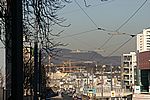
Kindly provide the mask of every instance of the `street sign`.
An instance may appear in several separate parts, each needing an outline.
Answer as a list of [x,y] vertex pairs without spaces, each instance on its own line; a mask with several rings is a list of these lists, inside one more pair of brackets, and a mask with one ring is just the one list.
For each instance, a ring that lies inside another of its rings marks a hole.
[[115,97],[115,91],[111,91],[111,97]]
[[90,89],[88,89],[88,93],[91,93],[96,94],[96,89],[94,88]]
[[134,86],[134,93],[141,93],[141,89],[140,86]]

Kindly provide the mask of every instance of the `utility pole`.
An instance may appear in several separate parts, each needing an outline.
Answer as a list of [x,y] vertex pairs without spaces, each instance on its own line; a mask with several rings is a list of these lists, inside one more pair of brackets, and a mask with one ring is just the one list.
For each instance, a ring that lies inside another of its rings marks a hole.
[[[112,71],[112,66],[110,66],[111,72],[111,94],[113,90],[112,77],[113,79],[112,74],[113,76]],[[111,95],[111,100],[115,100],[114,99]]]
[[103,71],[103,65],[102,67],[101,78],[102,82],[101,86],[102,92],[101,90],[101,95],[103,98],[103,86],[104,82],[102,81],[104,81],[103,76],[104,71],[103,73],[104,69]]
[[5,16],[5,23],[6,33],[5,38],[6,38],[5,42],[6,50],[6,56],[5,54],[6,58],[6,63],[5,61],[6,65],[6,70],[5,68],[6,72],[5,70],[6,76],[6,97],[4,98],[8,99],[10,97],[11,93],[11,79],[12,81],[11,77],[12,63],[12,59],[11,61],[12,57],[12,48],[11,50],[12,46],[12,40],[11,33],[12,35],[11,31],[12,33],[11,28],[12,30],[11,23],[12,23],[11,20],[12,12],[11,11],[12,7],[10,3],[12,0],[7,0],[7,8],[5,14],[4,18]]
[[38,100],[38,94],[37,96],[38,88],[38,44],[36,41],[34,44],[34,100]]
[[12,14],[11,19],[11,31],[12,31],[10,35],[12,38],[12,47],[11,45],[12,54],[11,58],[12,62],[12,70],[11,74],[12,72],[11,79],[12,79],[11,82],[11,99],[14,100],[23,100],[23,24],[22,19],[23,21],[22,8],[22,0],[8,0],[10,4],[9,4],[10,6],[11,16]]
[[110,66],[111,70],[111,91],[113,91],[112,79],[112,66]]

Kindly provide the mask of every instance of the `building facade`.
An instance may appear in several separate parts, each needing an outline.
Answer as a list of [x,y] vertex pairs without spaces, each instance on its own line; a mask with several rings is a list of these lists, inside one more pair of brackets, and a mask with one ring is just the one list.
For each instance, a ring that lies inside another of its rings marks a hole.
[[137,49],[139,52],[150,51],[150,29],[145,29],[144,28],[143,33],[138,34],[137,37]]
[[150,92],[150,51],[144,51],[146,52],[142,52],[138,53],[138,64],[140,72],[141,78],[140,76],[141,84],[141,89],[142,91],[140,92]]
[[122,68],[123,76],[122,74],[123,81],[123,85],[124,85],[128,88],[129,88],[135,84],[136,82],[136,72],[137,66],[136,57],[136,53],[135,52],[131,52],[128,54],[123,54],[122,59],[122,66],[123,64]]
[[137,54],[137,57],[138,67],[140,71],[140,80],[141,92],[150,92],[150,29],[145,29],[144,28],[143,33],[138,34],[137,37],[137,52],[138,50]]

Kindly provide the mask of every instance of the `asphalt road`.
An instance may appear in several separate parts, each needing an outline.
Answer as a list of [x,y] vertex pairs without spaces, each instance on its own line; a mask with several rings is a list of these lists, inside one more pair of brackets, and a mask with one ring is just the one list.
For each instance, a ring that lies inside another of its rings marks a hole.
[[134,94],[133,96],[133,100],[150,100],[150,94]]

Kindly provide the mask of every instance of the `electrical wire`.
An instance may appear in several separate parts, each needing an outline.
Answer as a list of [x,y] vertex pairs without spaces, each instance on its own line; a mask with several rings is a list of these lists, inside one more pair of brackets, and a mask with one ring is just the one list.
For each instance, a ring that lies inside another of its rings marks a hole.
[[[85,9],[92,8],[99,6],[102,6],[110,3],[115,1],[117,0],[111,0],[109,1],[108,1],[104,3],[99,3],[95,5],[87,5],[89,4],[85,3],[85,8],[83,8],[83,9],[87,8]],[[68,14],[76,12],[82,10],[80,9],[74,9],[76,10],[67,11],[69,12],[59,13],[59,14],[63,15],[64,14]]]
[[[116,52],[127,43],[132,39],[134,38],[132,37],[138,36],[136,35],[139,34],[143,31],[137,33],[137,34],[133,34],[129,36],[131,36],[131,38],[127,40],[127,41],[120,45],[120,46],[107,56],[108,57],[110,57],[112,55]],[[149,29],[150,27],[148,27],[144,29]]]
[[106,40],[108,41],[105,41],[99,49],[102,49],[113,37],[113,35],[112,35]]
[[[136,15],[136,12],[137,14],[139,10],[146,4],[147,0],[133,13],[123,24],[119,25],[121,26],[117,28],[116,31],[117,32],[118,31],[126,24]],[[75,2],[85,14],[96,27],[98,28],[97,24],[93,21],[93,20],[85,11],[79,4],[76,0],[74,0]],[[116,49],[115,48],[115,52],[114,50],[110,55],[107,56],[111,56],[113,54],[123,46],[133,38],[130,38],[129,40],[124,43]],[[112,38],[113,36],[112,34],[111,37],[108,38],[104,43],[103,45],[102,43],[102,46],[100,48],[104,47]],[[72,36],[81,34],[79,33],[75,33],[77,34],[69,35],[69,37]],[[93,57],[89,57],[92,58],[96,55],[91,56]],[[103,29],[103,31],[107,31],[105,30]],[[110,31],[113,32],[115,31]],[[84,31],[83,33],[85,33]],[[64,36],[63,38],[65,38]]]
[[92,18],[88,15],[85,11],[79,4],[76,0],[74,0],[75,2],[84,13],[90,20],[95,26],[97,28],[99,28]]
[[[122,24],[115,30],[117,32],[126,24],[135,16],[142,7],[146,4],[147,0],[145,0],[142,4],[130,17]],[[104,47],[111,39],[112,39],[113,35],[112,33],[111,37],[108,38],[100,48]]]
[[92,32],[97,30],[99,29],[93,29],[85,31],[77,33],[76,33],[69,35],[68,35],[61,37],[55,38],[57,39],[61,39],[69,37],[72,37],[78,35],[84,34],[90,32]]
[[98,26],[94,21],[88,14],[79,4],[76,0],[74,0],[75,2],[84,13],[95,26],[97,29],[109,32],[114,32],[114,31],[106,29],[99,27]]
[[129,22],[138,12],[146,3],[148,0],[145,0],[142,4],[130,17],[122,24],[116,29],[116,32],[120,30],[123,26]]
[[[120,49],[131,40],[134,39],[132,38],[136,36],[136,35],[141,33],[143,31],[139,32],[136,34],[127,34],[131,36],[131,38],[126,41],[122,44],[116,49],[107,56],[105,57],[110,57],[111,56]],[[97,55],[95,54],[90,57],[91,59],[95,57]],[[148,27],[144,29],[149,29],[150,27]],[[111,36],[110,38],[112,38]]]
[[98,29],[93,29],[81,32],[72,34],[70,35],[64,35],[66,36],[55,38],[58,39],[59,39],[71,37],[83,34],[94,31],[99,30],[106,32],[114,32],[114,31],[102,28],[96,28]]
[[108,57],[112,56],[112,55],[120,49],[122,48],[120,47],[122,47],[130,41],[134,36],[132,36],[132,37],[122,44],[116,49],[107,56]]
[[[130,38],[121,45],[111,53],[107,56],[106,57],[106,58],[111,56],[120,49],[131,40],[138,34],[142,32],[143,31],[139,32],[136,34],[129,35],[132,37]],[[90,58],[89,56],[89,60],[90,60],[97,56],[97,53],[94,53]],[[86,60],[78,57],[77,57],[73,57],[75,59],[82,60]],[[72,57],[60,57],[63,58],[67,58],[71,59]],[[150,27],[146,28],[144,29],[149,29]]]
[[94,21],[85,11],[79,4],[76,0],[74,0],[75,2],[84,13],[95,26],[97,29],[88,30],[84,32],[77,33],[70,35],[65,35],[67,36],[56,38],[58,39],[67,38],[65,37],[70,37],[82,34],[89,32],[96,31],[94,30],[99,30],[109,32],[114,32],[116,31],[106,29],[104,28],[98,27],[96,23]]

